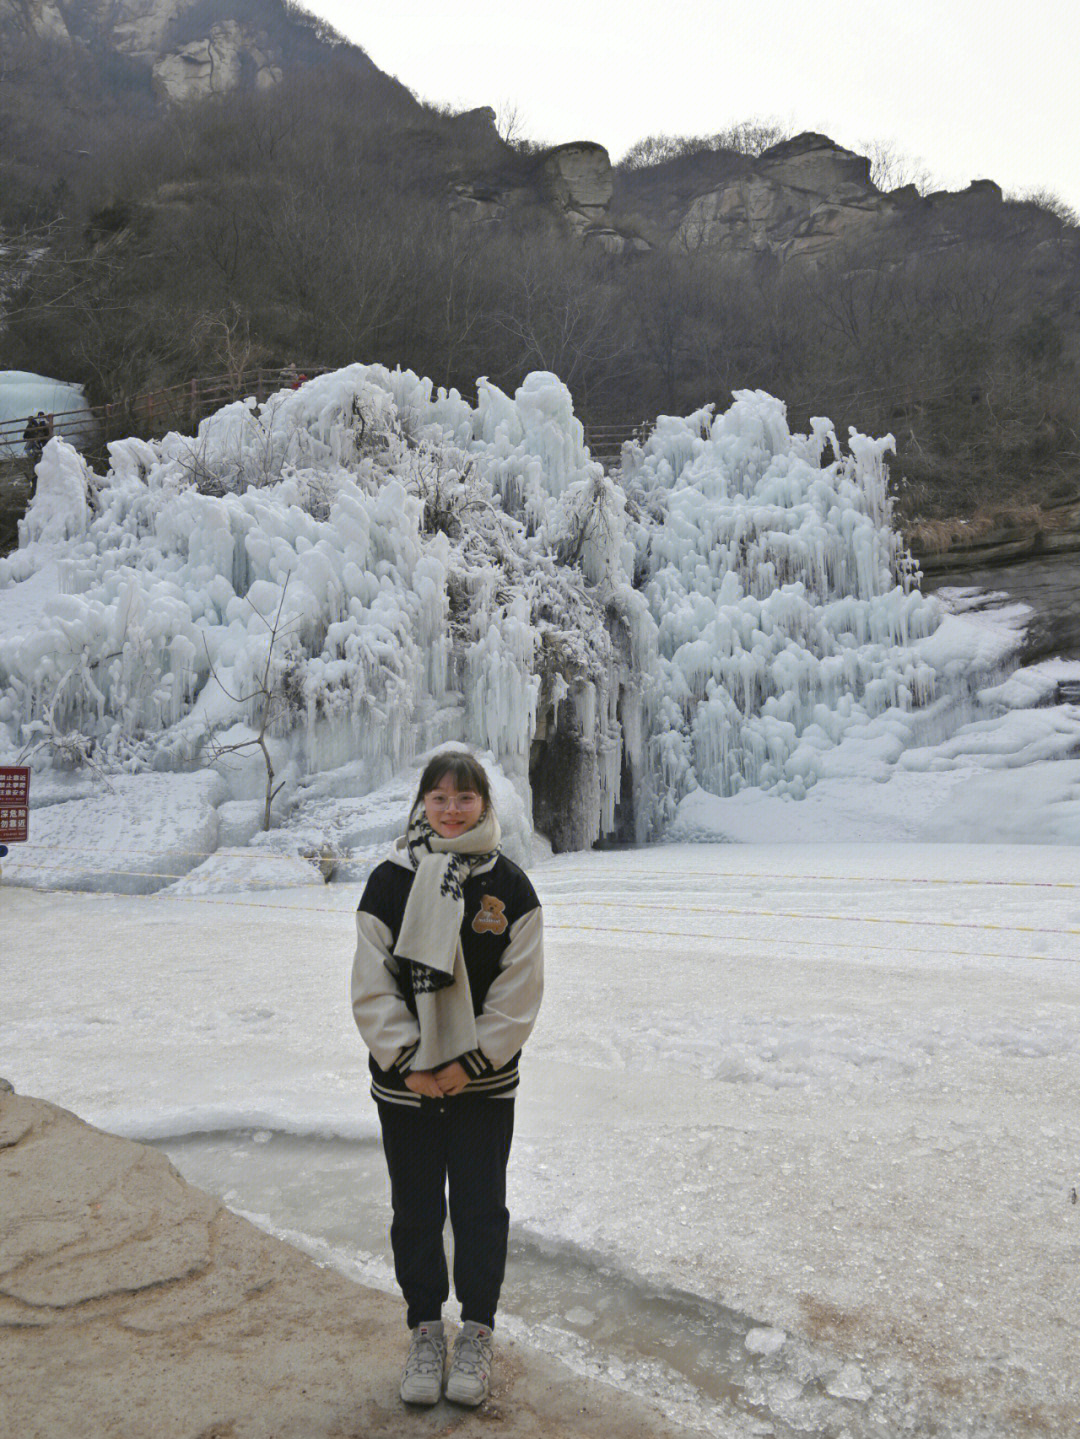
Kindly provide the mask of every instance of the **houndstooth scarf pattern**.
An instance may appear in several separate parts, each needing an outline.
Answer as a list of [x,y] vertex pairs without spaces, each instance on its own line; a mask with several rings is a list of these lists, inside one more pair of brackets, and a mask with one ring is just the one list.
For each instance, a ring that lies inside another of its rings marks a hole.
[[460,930],[464,915],[464,883],[473,872],[491,866],[497,857],[500,833],[497,817],[489,810],[473,828],[451,839],[438,836],[419,806],[410,820],[403,844],[415,873],[394,951],[395,960],[409,965],[420,1028],[420,1044],[409,1065],[414,1072],[437,1068],[478,1047],[473,1004],[460,941]]

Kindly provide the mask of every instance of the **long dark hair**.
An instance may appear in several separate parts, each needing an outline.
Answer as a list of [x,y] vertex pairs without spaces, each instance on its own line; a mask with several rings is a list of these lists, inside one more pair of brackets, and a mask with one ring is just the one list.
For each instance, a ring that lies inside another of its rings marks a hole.
[[492,803],[489,779],[483,767],[475,757],[467,752],[452,750],[435,755],[427,764],[420,778],[418,789],[410,814],[414,813],[422,804],[424,796],[448,776],[458,790],[473,790],[481,796],[484,815],[492,809]]

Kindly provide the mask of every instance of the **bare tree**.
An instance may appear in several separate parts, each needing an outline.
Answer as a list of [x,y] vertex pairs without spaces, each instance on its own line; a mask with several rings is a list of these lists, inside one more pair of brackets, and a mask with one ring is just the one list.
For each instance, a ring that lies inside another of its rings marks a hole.
[[621,320],[619,293],[603,258],[570,248],[558,239],[544,237],[527,241],[499,257],[514,279],[504,290],[495,323],[516,348],[515,365],[523,375],[534,368],[553,372],[570,388],[581,406],[587,409],[618,383],[622,376],[630,341]]
[[870,181],[877,189],[885,193],[913,184],[920,195],[926,195],[935,185],[930,171],[921,159],[904,155],[892,141],[870,140],[862,142],[862,148],[870,162]]
[[501,139],[508,145],[515,148],[524,140],[524,126],[522,112],[517,102],[508,97],[500,102],[496,115],[496,128]]
[[720,131],[709,134],[675,136],[664,134],[647,136],[635,143],[618,162],[621,169],[642,169],[691,154],[714,151],[729,151],[755,158],[779,142],[791,137],[791,128],[774,119],[752,119],[732,124]]
[[272,620],[262,613],[248,597],[248,603],[266,627],[269,638],[265,662],[254,688],[245,694],[233,694],[222,682],[207,652],[211,675],[222,690],[235,704],[246,707],[254,704],[257,729],[251,738],[224,744],[211,735],[207,741],[207,751],[212,761],[254,748],[261,752],[266,771],[265,799],[263,821],[264,831],[271,829],[271,803],[283,786],[284,781],[275,782],[275,770],[268,742],[268,735],[274,724],[287,713],[289,707],[284,692],[285,671],[279,668],[275,671],[275,648],[290,626],[282,623],[282,614],[289,581],[288,575],[283,585],[277,609]]
[[235,391],[243,386],[244,377],[253,367],[260,357],[260,347],[253,338],[249,319],[234,300],[217,311],[205,310],[196,315],[193,327],[193,338],[203,351],[208,361],[224,374]]
[[680,403],[680,381],[685,377],[692,336],[699,322],[710,308],[700,252],[683,254],[675,250],[664,250],[649,256],[630,271],[624,284],[625,306],[634,317],[638,351],[655,369],[662,384],[662,402],[673,414]]
[[1060,220],[1063,225],[1072,229],[1080,228],[1080,215],[1075,208],[1066,203],[1058,194],[1044,187],[1030,190],[1013,198],[1022,203],[1030,204]]
[[56,720],[56,709],[66,684],[79,672],[79,668],[73,664],[58,681],[51,700],[45,710],[43,721],[32,721],[27,727],[34,737],[27,743],[15,761],[17,765],[28,764],[34,755],[43,749],[51,750],[55,758],[59,759],[62,765],[74,768],[85,766],[95,771],[103,781],[107,789],[113,789],[105,773],[94,756],[95,742],[93,738],[73,728],[62,732]]

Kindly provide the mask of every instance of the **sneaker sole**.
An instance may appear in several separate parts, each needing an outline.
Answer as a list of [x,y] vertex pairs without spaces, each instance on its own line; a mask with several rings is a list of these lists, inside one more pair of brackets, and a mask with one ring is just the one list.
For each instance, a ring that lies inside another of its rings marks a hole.
[[448,1401],[463,1406],[472,1408],[477,1407],[488,1397],[488,1390],[478,1395],[455,1393],[448,1382],[445,1392],[445,1396]]
[[426,1393],[422,1395],[412,1394],[408,1395],[403,1391],[399,1391],[402,1402],[411,1405],[419,1407],[431,1407],[438,1403],[442,1393]]

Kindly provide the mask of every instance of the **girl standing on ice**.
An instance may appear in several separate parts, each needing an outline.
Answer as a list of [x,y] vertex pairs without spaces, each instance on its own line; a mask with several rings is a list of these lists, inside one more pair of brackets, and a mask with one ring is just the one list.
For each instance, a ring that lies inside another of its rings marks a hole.
[[393,1255],[412,1336],[400,1390],[404,1402],[434,1405],[443,1391],[446,1342],[441,1310],[450,1293],[443,1239],[448,1200],[455,1245],[454,1284],[463,1319],[444,1389],[448,1400],[475,1407],[488,1394],[495,1312],[505,1268],[508,1227],[505,1193],[520,1049],[533,1028],[542,995],[542,923],[539,902],[526,874],[499,851],[500,833],[487,774],[475,758],[457,750],[435,755],[423,772],[405,832],[368,879],[357,913],[358,941],[352,977],[352,1012],[370,1054],[369,1064],[391,1184]]

